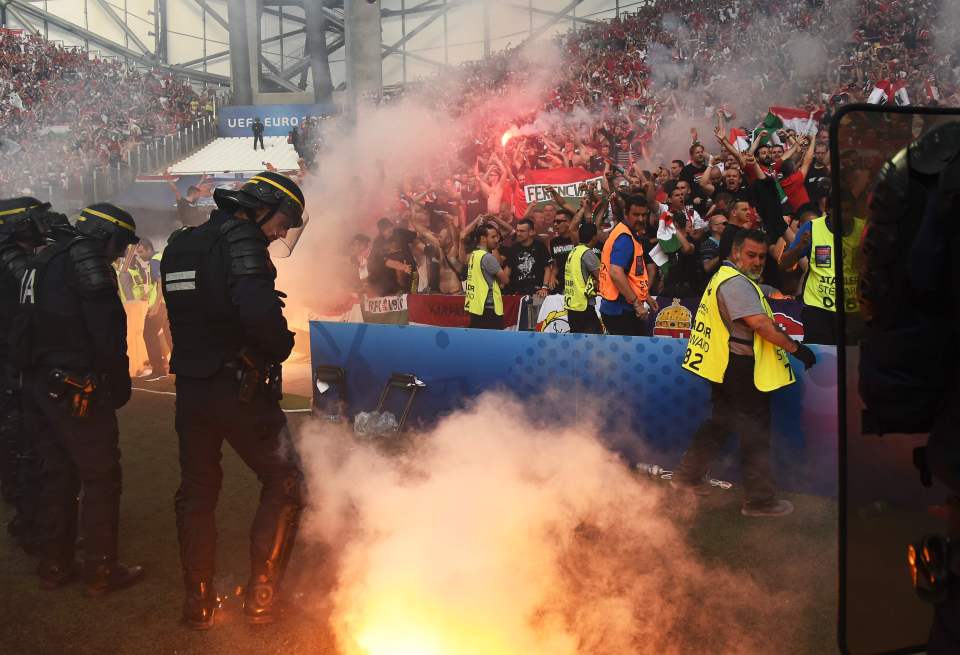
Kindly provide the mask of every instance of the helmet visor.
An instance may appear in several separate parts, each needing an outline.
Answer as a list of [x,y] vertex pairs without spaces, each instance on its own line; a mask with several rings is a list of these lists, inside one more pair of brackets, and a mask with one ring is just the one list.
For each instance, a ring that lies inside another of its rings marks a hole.
[[288,229],[285,236],[277,239],[269,244],[269,251],[272,257],[279,258],[286,258],[292,255],[294,249],[309,221],[309,215],[305,210],[302,215],[302,222],[299,227],[295,227]]

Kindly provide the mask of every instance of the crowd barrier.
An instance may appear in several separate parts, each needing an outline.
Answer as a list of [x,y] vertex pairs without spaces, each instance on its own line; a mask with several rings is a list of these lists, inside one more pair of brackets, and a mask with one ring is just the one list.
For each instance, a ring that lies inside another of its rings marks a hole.
[[[385,383],[393,373],[414,373],[427,387],[418,395],[407,424],[426,429],[447,413],[463,407],[484,391],[501,390],[529,400],[547,423],[591,419],[608,444],[631,461],[654,463],[671,469],[710,410],[708,383],[680,368],[686,341],[671,336],[629,337],[391,325],[311,321],[310,328],[311,354],[314,371],[319,366],[341,367],[345,372],[348,415],[375,408]],[[812,346],[820,361],[808,373],[794,360],[798,382],[773,394],[774,468],[780,485],[788,489],[831,496],[836,494],[837,464],[837,386],[836,353],[833,347]],[[717,466],[714,474],[737,479],[736,459],[731,457]]]
[[[358,304],[335,315],[313,315],[314,319],[329,322],[358,322],[397,325],[426,325],[442,327],[467,327],[470,319],[463,309],[464,295],[405,294],[405,295],[363,298]],[[514,330],[565,333],[570,331],[561,294],[546,296],[538,310],[535,323],[531,319],[528,307],[534,300],[528,296],[504,295],[505,328]],[[662,296],[657,298],[659,310],[648,315],[649,333],[655,336],[681,338],[689,337],[693,317],[699,304],[700,298],[675,298]],[[794,339],[803,340],[803,327],[801,319],[801,303],[793,300],[769,300],[775,320]]]

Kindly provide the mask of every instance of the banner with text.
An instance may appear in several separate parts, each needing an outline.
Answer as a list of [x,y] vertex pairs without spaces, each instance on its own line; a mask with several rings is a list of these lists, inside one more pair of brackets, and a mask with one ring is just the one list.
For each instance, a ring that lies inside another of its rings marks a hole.
[[329,116],[337,112],[333,105],[319,104],[294,104],[292,105],[265,105],[257,106],[249,105],[227,106],[220,109],[218,120],[218,134],[222,137],[252,137],[252,125],[258,116],[264,124],[264,136],[286,136],[295,127],[299,126],[304,118]]
[[[659,310],[648,315],[649,333],[653,336],[687,339],[691,332],[693,319],[699,304],[700,298],[687,298],[683,299],[660,296],[657,300]],[[570,331],[562,295],[554,294],[545,298],[539,313],[536,330],[540,332],[554,332],[565,333]],[[802,341],[804,334],[802,322],[800,318],[802,303],[792,300],[782,300],[768,299],[776,322],[793,339]]]
[[556,187],[561,196],[572,198],[576,198],[585,196],[580,187],[583,182],[598,189],[601,187],[603,176],[592,173],[580,167],[532,170],[526,172],[521,194],[516,194],[514,198],[515,212],[521,216],[525,214],[529,204],[550,200],[551,196],[547,192],[547,186]]

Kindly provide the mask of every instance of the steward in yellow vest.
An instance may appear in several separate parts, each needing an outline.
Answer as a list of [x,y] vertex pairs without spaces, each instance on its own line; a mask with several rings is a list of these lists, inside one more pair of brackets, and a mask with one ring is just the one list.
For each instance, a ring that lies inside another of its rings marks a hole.
[[[148,293],[148,274],[134,257],[124,271],[122,268],[118,271],[119,281],[119,289],[122,302],[126,303],[136,300],[145,300]],[[129,279],[124,278],[129,275]]]
[[[800,259],[806,257],[809,263],[803,284],[803,307],[801,317],[804,327],[804,342],[836,346],[838,338],[838,326],[836,300],[836,259],[834,235],[831,216],[821,216],[802,226],[790,247],[781,259],[781,266],[791,266]],[[844,305],[849,330],[861,323],[857,320],[859,312],[857,255],[866,223],[862,218],[844,219],[842,242]]]
[[469,326],[474,328],[489,329],[503,329],[503,307],[501,287],[509,282],[509,276],[493,253],[499,246],[500,235],[498,229],[488,224],[481,224],[475,234],[477,245],[468,260],[465,288],[466,292],[464,307],[469,316],[470,321]]
[[162,252],[156,252],[150,239],[141,239],[138,249],[138,257],[144,261],[149,274],[145,297],[147,308],[142,331],[143,339],[150,365],[151,372],[148,381],[154,381],[168,375],[168,358],[172,350],[172,342],[166,308],[160,289],[161,279],[160,271]]
[[761,288],[757,283],[764,266],[767,250],[765,233],[753,230],[742,230],[734,237],[730,261],[725,262],[709,282],[698,308],[682,367],[712,383],[712,415],[698,429],[673,478],[673,487],[703,495],[712,489],[703,480],[731,432],[737,432],[740,441],[745,497],[741,512],[747,516],[783,516],[793,511],[790,501],[777,500],[769,463],[770,433],[770,392],[793,383],[795,376],[786,352],[792,352],[808,369],[817,361],[814,353],[803,344],[793,341],[777,326]]
[[600,262],[593,248],[597,234],[596,224],[591,223],[581,223],[578,233],[579,243],[569,254],[565,262],[564,279],[564,306],[567,312],[568,323],[571,333],[579,333],[602,334],[602,326],[597,315],[595,305],[599,275]]

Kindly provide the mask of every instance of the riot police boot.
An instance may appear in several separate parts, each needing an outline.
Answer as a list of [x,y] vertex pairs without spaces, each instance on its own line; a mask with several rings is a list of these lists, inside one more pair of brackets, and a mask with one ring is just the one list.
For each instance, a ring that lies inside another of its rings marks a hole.
[[299,504],[289,504],[284,507],[278,515],[269,555],[266,559],[253,562],[250,580],[245,590],[244,611],[249,622],[253,624],[273,623],[279,616],[278,590],[289,560],[298,530],[301,508]]
[[215,613],[221,604],[212,585],[212,578],[204,578],[185,575],[184,581],[186,594],[184,603],[182,621],[188,627],[195,630],[208,630],[213,626]]
[[142,566],[126,566],[105,558],[85,561],[86,585],[82,594],[87,597],[101,597],[111,592],[127,588],[140,582],[144,576],[144,570]]
[[38,564],[37,572],[40,578],[39,587],[43,590],[50,591],[58,589],[71,583],[76,578],[76,567],[74,563],[47,559],[49,560],[43,560]]
[[278,581],[266,573],[251,576],[245,589],[244,600],[244,613],[249,623],[256,625],[274,623],[277,619],[279,614],[277,593],[278,589]]

